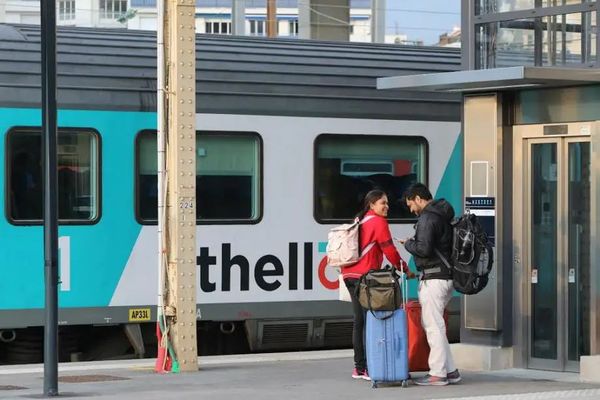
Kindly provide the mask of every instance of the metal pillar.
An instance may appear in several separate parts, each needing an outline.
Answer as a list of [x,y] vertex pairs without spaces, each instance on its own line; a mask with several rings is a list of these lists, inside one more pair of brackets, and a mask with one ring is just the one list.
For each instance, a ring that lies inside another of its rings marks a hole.
[[350,0],[307,0],[298,3],[299,15],[299,37],[303,39],[329,40],[338,41],[348,41],[350,33]]
[[58,261],[58,238],[57,151],[56,52],[56,1],[41,1],[41,45],[42,53],[41,57],[42,69],[42,126],[44,141],[44,263],[45,289],[45,319],[44,342],[44,395],[49,396],[58,396]]
[[166,138],[166,143],[159,143],[159,197],[166,202],[159,201],[159,229],[161,236],[159,240],[159,321],[172,346],[176,363],[181,371],[197,371],[196,312],[196,190],[195,75],[195,0],[166,0],[163,21],[164,34],[158,34],[159,47],[164,46],[159,52],[159,96],[165,96],[160,101],[158,128],[167,131],[159,133],[160,138]]
[[245,35],[245,9],[246,7],[245,0],[233,0],[232,7],[232,35],[238,35],[242,36]]
[[301,39],[311,39],[311,21],[310,0],[305,1],[307,2],[298,2],[298,37]]
[[385,16],[386,10],[386,0],[372,0],[371,32],[372,38],[372,43],[385,43],[386,24],[386,20]]
[[0,2],[0,23],[5,23],[6,21],[6,3],[2,2],[1,4]]
[[277,29],[277,11],[276,0],[267,0],[267,14],[266,29],[267,37],[272,38],[277,37],[278,34]]

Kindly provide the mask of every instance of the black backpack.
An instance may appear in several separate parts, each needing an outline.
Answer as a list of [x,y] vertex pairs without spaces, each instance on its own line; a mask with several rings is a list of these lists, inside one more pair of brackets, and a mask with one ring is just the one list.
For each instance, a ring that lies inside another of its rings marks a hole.
[[488,282],[488,276],[492,268],[493,262],[493,249],[491,244],[488,239],[487,235],[479,223],[476,215],[467,212],[461,217],[455,220],[451,223],[453,230],[453,237],[451,259],[447,260],[436,248],[435,251],[438,256],[451,271],[455,290],[461,293],[469,295],[476,294],[485,288]]

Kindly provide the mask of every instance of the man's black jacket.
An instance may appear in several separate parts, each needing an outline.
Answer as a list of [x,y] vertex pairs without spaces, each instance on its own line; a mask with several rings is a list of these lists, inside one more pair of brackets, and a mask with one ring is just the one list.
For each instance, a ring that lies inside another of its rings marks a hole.
[[415,236],[405,242],[405,249],[414,256],[416,266],[418,270],[422,272],[427,269],[439,267],[442,271],[429,274],[425,273],[422,279],[451,279],[451,273],[445,265],[436,254],[434,250],[436,248],[448,259],[450,258],[452,243],[452,228],[450,224],[455,214],[451,205],[445,199],[439,199],[431,202],[423,209],[415,226]]

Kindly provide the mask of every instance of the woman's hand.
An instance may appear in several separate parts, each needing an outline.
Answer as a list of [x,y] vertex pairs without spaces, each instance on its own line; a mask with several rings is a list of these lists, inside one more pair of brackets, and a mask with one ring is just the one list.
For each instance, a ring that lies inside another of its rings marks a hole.
[[407,279],[412,279],[416,277],[416,274],[410,270],[406,262],[407,261],[401,260],[400,263],[400,267],[399,269],[404,272],[407,276]]

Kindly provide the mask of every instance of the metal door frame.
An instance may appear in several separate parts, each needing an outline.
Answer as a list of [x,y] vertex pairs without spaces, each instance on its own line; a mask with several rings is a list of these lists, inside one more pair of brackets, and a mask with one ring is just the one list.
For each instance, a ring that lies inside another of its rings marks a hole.
[[[588,142],[592,147],[591,133],[596,130],[596,122],[584,122],[583,123],[555,124],[551,125],[568,125],[570,134],[558,135],[544,135],[544,127],[551,124],[537,125],[519,125],[513,127],[513,188],[513,214],[515,298],[515,322],[514,329],[515,337],[516,355],[521,354],[520,363],[528,368],[578,372],[579,362],[567,360],[568,354],[568,327],[564,321],[568,321],[567,286],[568,264],[566,258],[568,254],[567,210],[568,204],[567,190],[568,186],[568,144],[575,142]],[[557,147],[557,161],[560,167],[557,171],[557,286],[557,360],[549,360],[532,357],[531,340],[532,321],[531,310],[531,265],[530,258],[531,234],[531,154],[532,144],[555,143]],[[592,240],[594,233],[594,176],[590,176],[592,180],[591,195],[591,224]],[[594,347],[594,319],[590,321],[592,348],[592,352]],[[592,288],[591,298],[595,299],[594,285]],[[593,304],[590,309],[594,312],[595,308]],[[595,266],[591,264],[592,271]],[[591,151],[592,160],[594,155]]]
[[[569,144],[576,143],[588,143],[590,147],[590,165],[593,157],[591,150],[591,137],[577,136],[563,138],[563,173],[566,178],[563,182],[564,193],[563,193],[565,209],[562,215],[564,219],[564,251],[566,256],[564,260],[566,263],[564,267],[562,277],[564,281],[562,288],[565,301],[563,305],[566,330],[562,330],[565,334],[563,343],[564,357],[564,371],[579,372],[579,361],[568,360],[568,322],[569,318],[568,295],[568,289],[569,285],[568,278],[568,273],[570,266],[569,260],[567,259],[570,252],[569,244],[568,219],[568,211],[570,206],[568,198],[569,174]],[[592,215],[592,204],[590,199],[590,250],[593,246],[591,241]],[[592,178],[590,169],[590,198],[592,195],[591,184]],[[592,268],[591,255],[590,251],[590,271]],[[590,340],[592,332],[589,332]],[[592,301],[592,295],[589,300]],[[592,289],[590,284],[590,291]]]
[[[523,282],[526,290],[525,304],[528,316],[530,315],[527,332],[528,354],[527,368],[562,371],[563,367],[565,335],[564,330],[559,327],[565,327],[565,299],[563,274],[565,253],[565,235],[564,213],[566,209],[564,201],[565,186],[563,138],[557,137],[550,138],[527,138],[522,141],[525,147],[524,167],[525,183],[526,190],[523,196],[522,205],[525,218],[522,224],[524,228],[523,256],[525,271],[524,276],[528,278]],[[556,190],[556,241],[557,245],[556,252],[556,293],[557,297],[556,324],[556,338],[557,356],[556,360],[543,359],[534,357],[532,353],[531,341],[533,333],[532,296],[531,280],[533,267],[531,258],[532,234],[532,171],[531,167],[533,147],[538,144],[554,144],[556,148],[557,173]]]

